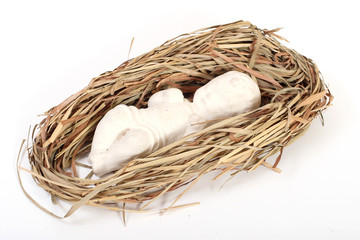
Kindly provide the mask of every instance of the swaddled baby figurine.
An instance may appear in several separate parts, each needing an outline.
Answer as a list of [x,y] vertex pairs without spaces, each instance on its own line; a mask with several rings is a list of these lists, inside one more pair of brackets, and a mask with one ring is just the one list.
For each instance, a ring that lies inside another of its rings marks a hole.
[[233,116],[254,110],[260,106],[261,97],[259,88],[255,81],[245,74],[235,71],[230,71],[215,78],[197,90],[194,95],[193,103],[184,98],[181,90],[174,88],[160,91],[152,95],[148,102],[148,108],[139,109],[133,106],[129,106],[121,104],[110,110],[102,119],[96,128],[89,157],[95,175],[100,176],[119,169],[130,160],[142,155],[147,154],[182,138],[192,133],[202,130],[206,125],[204,122]]

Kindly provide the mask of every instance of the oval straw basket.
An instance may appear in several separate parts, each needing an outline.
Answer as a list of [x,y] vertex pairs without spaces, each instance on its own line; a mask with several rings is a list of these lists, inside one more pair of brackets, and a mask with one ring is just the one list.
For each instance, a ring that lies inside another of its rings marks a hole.
[[[123,210],[124,203],[144,203],[138,210],[142,210],[155,200],[167,192],[184,186],[182,193],[169,207],[174,207],[177,200],[207,172],[218,170],[218,177],[227,172],[251,171],[262,165],[276,171],[284,147],[302,135],[308,128],[312,120],[319,115],[331,102],[332,96],[324,83],[317,67],[313,61],[284,46],[276,39],[283,39],[274,33],[279,29],[271,30],[260,29],[248,22],[240,21],[233,23],[215,26],[179,36],[145,54],[127,61],[112,71],[106,72],[95,78],[84,88],[47,112],[45,117],[34,129],[31,137],[32,145],[28,150],[28,155],[31,166],[31,173],[37,184],[51,194],[53,199],[59,198],[74,204],[65,216],[69,216],[83,204],[117,210]],[[230,70],[245,72],[257,82],[261,91],[262,100],[261,107],[253,111],[237,116],[211,122],[209,126],[202,130],[140,158],[131,160],[125,167],[104,178],[94,179],[91,172],[86,176],[79,177],[80,168],[91,169],[91,167],[79,160],[90,151],[92,139],[97,124],[108,111],[119,104],[134,105],[138,107],[146,107],[148,98],[155,92],[171,87],[180,89],[190,101],[195,91],[213,78]],[[265,159],[277,153],[277,158],[271,165]]]

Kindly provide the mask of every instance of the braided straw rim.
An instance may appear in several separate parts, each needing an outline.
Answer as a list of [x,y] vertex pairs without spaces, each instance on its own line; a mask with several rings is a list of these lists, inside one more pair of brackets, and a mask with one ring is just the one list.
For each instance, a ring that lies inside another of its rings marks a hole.
[[[211,171],[220,170],[217,178],[227,172],[251,171],[262,165],[276,171],[284,147],[302,135],[308,128],[312,120],[328,107],[333,97],[324,83],[317,67],[312,60],[282,45],[276,38],[283,39],[274,33],[278,30],[263,30],[245,21],[238,21],[233,23],[205,28],[170,40],[149,52],[125,62],[112,71],[106,72],[95,78],[83,89],[45,113],[45,118],[33,128],[31,139],[33,145],[27,148],[31,171],[21,167],[18,168],[30,172],[37,184],[51,194],[53,199],[57,198],[74,203],[65,217],[69,216],[84,204],[119,211],[132,211],[124,207],[126,203],[146,203],[136,211],[142,211],[151,203],[167,192],[188,185],[169,207],[174,207],[175,202],[205,174]],[[132,160],[120,170],[104,178],[94,180],[91,173],[82,179],[78,175],[79,168],[92,168],[77,160],[90,151],[92,137],[97,124],[107,111],[120,103],[140,107],[146,106],[148,98],[155,92],[170,87],[180,88],[190,100],[195,91],[214,77],[231,70],[235,70],[249,74],[258,84],[261,90],[262,100],[261,107],[251,112],[237,116],[212,122],[209,127],[162,148],[146,156]],[[274,164],[270,164],[265,160],[276,153],[280,153]],[[53,216],[57,216],[42,207],[27,195],[35,204]],[[122,208],[116,203],[124,203]]]

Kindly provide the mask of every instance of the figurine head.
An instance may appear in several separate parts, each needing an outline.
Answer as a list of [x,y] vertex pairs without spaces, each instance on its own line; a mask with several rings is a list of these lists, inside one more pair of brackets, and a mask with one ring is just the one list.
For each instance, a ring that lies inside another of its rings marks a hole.
[[246,74],[235,71],[230,71],[215,78],[195,92],[193,103],[194,111],[207,120],[212,120],[234,116],[243,113],[251,111],[259,107],[261,102],[261,96],[259,88],[256,82]]

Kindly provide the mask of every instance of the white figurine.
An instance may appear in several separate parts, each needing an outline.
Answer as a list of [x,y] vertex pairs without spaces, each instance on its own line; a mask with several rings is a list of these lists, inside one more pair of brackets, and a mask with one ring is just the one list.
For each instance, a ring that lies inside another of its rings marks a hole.
[[245,74],[235,71],[230,71],[213,79],[208,83],[197,90],[194,95],[193,102],[187,101],[179,89],[173,88],[157,92],[151,96],[148,102],[148,108],[142,109],[121,104],[110,110],[102,119],[96,128],[89,157],[94,173],[99,176],[121,168],[128,161],[140,155],[149,153],[186,136],[202,129],[207,125],[198,123],[233,116],[253,110],[260,106],[261,97],[259,88],[255,81]]

